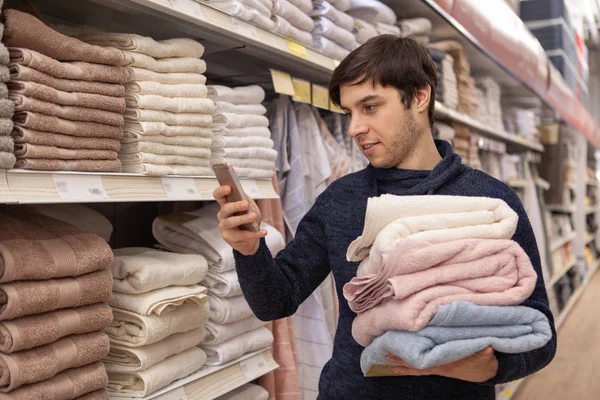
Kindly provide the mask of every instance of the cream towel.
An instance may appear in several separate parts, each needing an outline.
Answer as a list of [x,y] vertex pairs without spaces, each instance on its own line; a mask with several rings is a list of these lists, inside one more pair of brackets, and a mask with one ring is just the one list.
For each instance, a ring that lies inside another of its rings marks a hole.
[[312,4],[311,0],[289,0],[290,3],[294,5],[303,12],[303,13],[308,14],[311,12],[312,8]]
[[110,351],[104,360],[107,372],[112,373],[127,373],[139,371],[143,371],[161,362],[171,356],[182,352],[198,345],[205,336],[206,332],[204,326],[187,332],[174,334],[158,342],[145,346],[135,348],[114,344],[111,345]]
[[199,127],[211,127],[212,123],[212,116],[207,114],[187,113],[172,113],[165,111],[134,109],[136,110],[129,109],[124,112],[126,122],[136,122],[140,121],[153,122],[162,122],[168,125],[177,125]]
[[156,72],[141,68],[131,67],[126,67],[129,77],[128,82],[153,82],[170,85],[181,84],[206,84],[207,79],[204,75],[196,73],[164,73]]
[[333,22],[338,26],[351,32],[353,31],[354,27],[354,21],[352,17],[345,13],[339,10],[326,1],[320,0],[313,0],[313,10],[308,14],[312,17],[325,17]]
[[309,16],[287,0],[273,0],[273,6],[272,13],[282,18],[287,21],[292,25],[297,28],[303,31],[311,32],[314,26],[314,22]]
[[9,136],[0,136],[0,152],[13,153],[15,148],[15,146],[13,138]]
[[243,178],[258,179],[268,179],[272,178],[274,174],[274,169],[246,168],[236,167],[235,170],[238,176]]
[[273,15],[271,18],[275,26],[273,31],[283,36],[291,39],[307,46],[311,46],[312,42],[312,36],[309,30],[302,30],[295,26],[287,20],[282,17],[278,15]]
[[151,176],[184,176],[207,177],[215,176],[211,167],[180,165],[165,165],[144,163],[142,164],[127,164],[122,166],[122,172],[129,173],[145,174]]
[[142,54],[125,51],[124,52],[128,58],[132,60],[128,67],[137,67],[160,73],[193,73],[202,74],[206,72],[206,62],[200,59],[191,57],[164,58],[160,59],[155,59],[149,56]]
[[104,47],[112,47],[137,53],[141,53],[155,58],[188,57],[201,58],[204,53],[204,46],[198,42],[194,40],[186,38],[176,38],[158,41],[150,37],[145,37],[137,34],[100,32],[98,33],[84,34],[77,37],[84,42]]
[[234,270],[221,273],[208,272],[202,283],[209,291],[212,294],[219,297],[233,297],[242,295],[242,292],[236,270]]
[[314,34],[313,37],[313,42],[312,47],[317,50],[331,57],[339,60],[343,60],[350,52],[350,51],[339,45],[335,42],[323,36],[318,35]]
[[260,137],[247,137],[225,136],[215,135],[212,140],[211,147],[222,148],[237,148],[258,147],[270,149],[273,149],[274,143],[270,138]]
[[[119,158],[123,165],[135,165],[147,163],[157,165],[172,166],[170,165],[181,166],[210,167],[211,164],[209,156],[203,158],[201,157],[190,157],[178,155],[159,155],[151,153],[138,152],[138,153],[127,154],[119,153]],[[206,148],[205,150],[209,152]]]
[[208,300],[210,309],[210,320],[217,323],[223,324],[227,324],[245,319],[253,314],[251,309],[243,295],[229,298],[221,298],[211,294],[208,296]]
[[130,108],[149,109],[151,110],[166,111],[177,113],[190,113],[213,114],[214,110],[214,102],[207,98],[165,97],[158,95],[127,94],[125,97],[127,106]]
[[371,24],[363,20],[358,18],[354,18],[354,22],[355,26],[354,34],[356,39],[359,44],[364,44],[370,39],[378,35],[376,28]]
[[246,400],[250,399],[255,400],[269,400],[269,392],[260,386],[253,384],[249,383],[234,390],[224,395],[217,398],[217,400]]
[[164,122],[138,121],[135,122],[127,121],[123,127],[124,132],[147,136],[158,135],[162,135],[170,137],[183,136],[195,136],[208,138],[212,138],[213,135],[210,127],[188,126],[169,125]]
[[215,101],[215,109],[214,113],[217,114],[226,113],[241,114],[262,115],[266,115],[267,109],[261,104],[240,104],[236,105],[232,103],[221,101]]
[[212,131],[215,135],[220,134],[224,136],[234,136],[247,137],[251,136],[266,137],[271,137],[271,132],[268,127],[258,127],[236,128],[214,127]]
[[104,331],[109,335],[111,342],[129,347],[138,347],[147,345],[158,342],[173,334],[180,333],[203,327],[208,319],[209,311],[208,302],[201,304],[185,304],[169,313],[165,314],[160,317],[156,315],[144,316],[129,311],[117,309],[113,309],[113,320],[109,326]]
[[255,85],[232,88],[219,85],[210,85],[208,88],[208,96],[211,100],[228,102],[236,105],[243,104],[259,104],[263,102],[265,98],[265,91],[259,86]]
[[[209,158],[211,153],[208,146],[199,147],[166,145],[166,144],[141,141],[140,142],[123,144],[121,148],[121,154],[134,154],[140,152],[151,153],[157,155],[172,155],[202,158]],[[204,138],[200,138],[207,142],[210,139]]]
[[128,373],[108,373],[109,381],[108,389],[112,397],[144,397],[157,391],[167,386],[174,381],[185,377],[199,370],[206,363],[207,355],[201,349],[194,347],[176,355],[170,357],[144,371],[127,374]]
[[231,163],[233,167],[235,167],[236,171],[239,169],[246,169],[251,168],[261,170],[270,170],[271,172],[276,168],[275,161],[266,160],[258,159],[241,159],[227,158],[227,162]]
[[315,19],[315,26],[312,32],[315,35],[319,35],[327,38],[335,42],[347,50],[352,51],[358,47],[358,43],[353,33],[342,28],[341,28],[325,17],[320,17]]
[[376,26],[376,28],[379,34],[384,34],[401,35],[401,31],[399,27],[395,25],[391,25],[379,22],[378,22]]
[[[243,115],[228,113],[221,113],[213,116],[212,120],[214,125],[222,126],[228,128],[239,128],[255,126],[260,127],[268,127],[269,123],[268,118],[262,115]],[[217,129],[220,127],[214,127]]]
[[206,98],[208,91],[206,85],[202,84],[164,84],[154,81],[137,81],[125,84],[126,94],[155,95],[173,98]]
[[185,304],[194,303],[200,305],[204,304],[207,300],[207,288],[197,285],[190,285],[188,286],[173,286],[140,294],[113,293],[113,295],[109,302],[111,307],[134,312],[146,316],[154,314],[159,316],[169,313]]
[[[270,17],[273,7],[273,2],[270,0],[240,0],[241,4],[243,4],[247,8],[251,10],[255,10],[267,17]],[[231,3],[231,0],[211,0],[210,2],[211,4],[218,3]]]
[[211,2],[212,6],[224,12],[241,20],[253,23],[269,31],[273,30],[273,22],[269,19],[269,15],[264,14],[258,10],[246,5],[249,2],[245,0],[229,0],[227,1]]
[[122,141],[123,144],[128,144],[141,142],[148,143],[155,143],[172,146],[198,147],[203,148],[209,148],[212,141],[211,138],[191,136],[165,136],[161,135],[147,136],[137,133],[126,131],[124,134]]
[[213,149],[211,159],[213,163],[226,162],[227,159],[257,159],[273,161],[277,160],[277,151],[273,149],[262,148],[258,147],[250,147],[246,148],[233,148]]
[[134,247],[114,250],[114,261],[111,268],[113,275],[113,291],[123,293],[138,294],[169,286],[183,286],[197,284],[206,278],[208,267],[205,258],[199,255],[189,255],[166,252],[147,248]]
[[248,332],[264,327],[268,323],[258,319],[256,316],[252,315],[239,321],[226,324],[219,324],[209,319],[206,323],[206,334],[202,343],[204,345],[215,345],[220,344]]
[[267,348],[273,344],[274,339],[270,329],[263,327],[256,330],[248,332],[218,345],[200,345],[205,350],[207,357],[206,365],[221,365],[240,357],[245,354]]

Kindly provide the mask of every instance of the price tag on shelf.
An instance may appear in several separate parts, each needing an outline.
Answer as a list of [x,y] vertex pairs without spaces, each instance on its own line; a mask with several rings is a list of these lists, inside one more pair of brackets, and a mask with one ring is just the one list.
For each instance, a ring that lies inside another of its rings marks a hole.
[[287,46],[290,52],[300,57],[307,58],[308,58],[308,54],[305,46],[292,40],[288,39],[286,39]]
[[246,22],[240,20],[234,17],[231,17],[233,27],[236,32],[242,36],[251,38],[258,41],[260,40],[256,27]]
[[295,95],[294,87],[291,76],[288,74],[274,69],[270,69],[271,74],[273,82],[275,92],[281,94],[291,96]]
[[269,372],[269,368],[265,359],[263,353],[261,353],[239,362],[240,367],[244,375],[248,379],[255,379]]
[[162,185],[165,192],[170,199],[199,199],[200,197],[198,192],[193,178],[181,177],[162,177],[161,180]]
[[254,180],[241,180],[242,186],[246,194],[253,198],[254,199],[261,198],[262,194]]
[[330,105],[329,107],[330,111],[337,113],[344,114],[344,111],[332,102],[330,98]]
[[101,176],[97,175],[80,175],[58,174],[53,174],[53,180],[56,192],[62,200],[90,201],[91,202],[105,200],[109,198],[103,186]]
[[310,82],[302,79],[292,78],[293,85],[295,94],[292,99],[297,102],[311,104],[311,86]]
[[170,0],[173,8],[178,11],[183,13],[197,18],[203,20],[205,19],[204,15],[202,11],[200,3],[192,0]]
[[328,91],[325,87],[318,85],[312,84],[312,102],[313,106],[327,110],[331,109],[330,108],[330,104]]

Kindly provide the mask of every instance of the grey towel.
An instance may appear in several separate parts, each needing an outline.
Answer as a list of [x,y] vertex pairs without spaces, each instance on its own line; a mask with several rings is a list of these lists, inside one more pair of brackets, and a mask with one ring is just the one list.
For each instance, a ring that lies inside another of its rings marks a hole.
[[5,152],[12,153],[14,150],[14,142],[11,136],[0,136],[0,150],[1,152]]
[[11,119],[14,113],[14,104],[12,100],[6,99],[0,99],[0,118],[2,118]]
[[6,65],[10,62],[10,58],[8,50],[4,44],[0,44],[0,64],[5,65]]
[[9,169],[13,168],[16,162],[16,158],[14,154],[11,152],[0,152],[0,169]]
[[0,119],[0,136],[5,136],[10,135],[14,127],[14,123],[11,119],[1,118]]
[[8,88],[6,84],[7,83],[0,83],[0,99],[4,99],[8,98]]
[[9,81],[10,79],[10,73],[8,67],[4,65],[0,65],[0,82],[5,83]]

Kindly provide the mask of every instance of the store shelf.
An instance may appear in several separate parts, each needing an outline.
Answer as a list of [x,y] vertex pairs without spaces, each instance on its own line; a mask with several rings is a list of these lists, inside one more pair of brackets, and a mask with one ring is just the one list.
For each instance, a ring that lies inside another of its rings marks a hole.
[[590,180],[586,181],[586,183],[588,186],[594,186],[594,187],[598,186],[598,180]]
[[525,179],[510,179],[506,181],[506,184],[512,188],[517,189],[524,189],[528,185],[529,181]]
[[586,247],[588,245],[595,240],[595,235],[592,235],[586,232],[585,239],[585,243]]
[[271,349],[250,353],[232,362],[219,366],[205,366],[195,373],[185,378],[179,380],[149,396],[138,398],[110,394],[111,400],[122,400],[126,399],[137,400],[196,400],[213,399],[223,395],[280,367],[273,358]]
[[536,177],[535,179],[536,181],[536,185],[542,189],[545,190],[549,190],[551,187],[550,183],[540,177]]
[[563,205],[547,205],[546,207],[549,211],[554,212],[565,213],[570,214],[575,212],[575,206],[568,207]]
[[551,252],[555,251],[559,249],[567,243],[568,243],[574,240],[576,236],[576,232],[572,232],[564,237],[559,239],[555,241],[551,244]]
[[552,277],[546,285],[546,288],[549,289],[553,287],[564,275],[576,265],[576,261],[577,260],[573,259],[571,261],[567,263],[567,265],[556,273],[552,275]]
[[[1,170],[0,175],[0,203],[9,204],[58,203],[140,202],[163,201],[206,201],[214,200],[212,193],[219,185],[215,177],[183,177],[179,176],[165,177],[155,177],[131,174],[110,174],[66,172],[36,172],[21,170]],[[278,198],[270,179],[260,180],[249,180],[241,179],[242,185],[247,194],[256,199]]]

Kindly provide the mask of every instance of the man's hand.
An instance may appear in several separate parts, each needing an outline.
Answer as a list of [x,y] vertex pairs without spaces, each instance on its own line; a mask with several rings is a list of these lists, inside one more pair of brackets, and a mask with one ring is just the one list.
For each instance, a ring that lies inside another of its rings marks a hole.
[[398,357],[390,354],[386,358],[387,361],[399,365],[391,370],[398,375],[403,376],[418,376],[435,375],[472,382],[484,382],[496,376],[498,369],[498,362],[496,358],[492,347],[488,347],[480,352],[461,360],[447,364],[422,370],[416,369]]
[[[240,228],[241,225],[256,221],[260,225],[262,217],[258,208],[252,198],[247,195],[248,201],[243,201],[231,203],[227,203],[226,196],[230,194],[232,189],[229,185],[218,187],[213,193],[213,196],[221,206],[221,210],[217,215],[219,222],[219,228],[225,241],[232,247],[243,255],[254,255],[259,248],[260,238],[266,237],[267,231],[262,229],[257,232],[251,232]],[[241,215],[235,216],[234,213],[249,211],[251,212]]]

